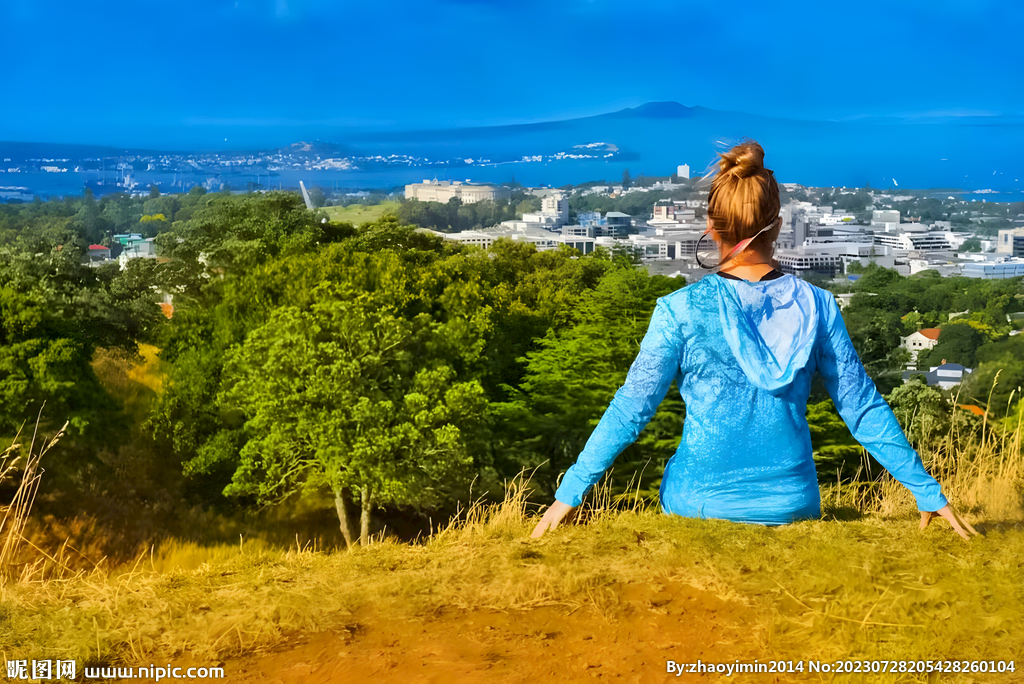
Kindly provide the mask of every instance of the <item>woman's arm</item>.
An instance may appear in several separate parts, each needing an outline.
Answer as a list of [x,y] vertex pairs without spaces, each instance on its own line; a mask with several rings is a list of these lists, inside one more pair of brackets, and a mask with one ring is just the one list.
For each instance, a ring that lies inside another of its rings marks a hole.
[[666,304],[659,300],[656,306],[638,354],[631,366],[624,384],[619,389],[588,440],[576,463],[567,471],[556,493],[556,500],[571,507],[579,506],[585,493],[599,480],[621,452],[634,441],[650,420],[679,372],[682,349],[682,339],[677,322]]
[[919,510],[923,512],[936,512],[946,507],[948,503],[937,481],[926,471],[918,454],[911,446],[892,411],[868,376],[853,346],[837,305],[832,297],[827,297],[828,302],[824,308],[824,329],[817,353],[818,369],[839,413],[859,443],[884,467],[915,496]]

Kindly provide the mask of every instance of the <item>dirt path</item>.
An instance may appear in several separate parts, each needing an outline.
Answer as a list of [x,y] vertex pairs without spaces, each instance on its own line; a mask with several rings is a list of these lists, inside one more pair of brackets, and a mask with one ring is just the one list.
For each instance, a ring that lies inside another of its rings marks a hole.
[[[643,683],[672,681],[685,682],[722,681],[722,675],[667,674],[666,662],[733,662],[751,651],[744,623],[750,617],[748,609],[685,585],[652,588],[628,584],[618,590],[620,602],[613,615],[603,616],[591,609],[582,609],[567,617],[562,607],[544,607],[513,613],[485,610],[444,614],[425,620],[407,620],[364,613],[354,616],[346,631],[296,635],[278,650],[225,663],[228,681],[247,683],[297,683],[372,682],[376,684],[525,683],[614,681]],[[752,681],[774,681],[766,676],[746,675]]]

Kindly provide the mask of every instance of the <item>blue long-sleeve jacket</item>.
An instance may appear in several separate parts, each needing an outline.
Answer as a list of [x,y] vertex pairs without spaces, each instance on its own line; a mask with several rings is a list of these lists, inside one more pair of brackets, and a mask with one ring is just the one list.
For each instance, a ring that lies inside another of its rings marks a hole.
[[859,443],[914,494],[920,511],[937,511],[947,503],[936,480],[930,476],[858,358],[832,294],[790,275],[754,282],[711,276],[659,299],[639,351],[626,377],[575,463],[565,474],[556,493],[556,500],[576,506],[617,457],[642,432],[675,380],[687,408],[680,445],[664,470],[660,492],[662,511],[689,517],[714,518],[771,525],[820,516],[820,498],[806,413],[812,373],[819,371],[839,413]]

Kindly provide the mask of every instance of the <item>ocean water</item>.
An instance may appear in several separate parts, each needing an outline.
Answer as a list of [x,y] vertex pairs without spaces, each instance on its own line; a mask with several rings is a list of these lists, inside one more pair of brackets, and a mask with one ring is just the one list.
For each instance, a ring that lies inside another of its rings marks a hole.
[[[377,171],[286,171],[269,176],[265,173],[195,174],[191,176],[169,173],[141,172],[133,175],[137,183],[136,192],[146,192],[151,184],[157,184],[163,193],[183,192],[193,185],[203,185],[210,177],[226,183],[235,191],[245,191],[250,182],[264,189],[297,189],[301,179],[308,187],[355,190],[366,189],[400,192],[404,185],[429,179],[506,183],[512,180],[527,186],[557,186],[601,180],[614,184],[621,180],[623,171],[629,169],[634,178],[640,171],[633,171],[628,163],[595,161],[557,161],[553,162],[517,162],[467,167],[428,167],[400,168]],[[102,177],[98,172],[69,173],[28,172],[0,174],[0,199],[29,200],[36,195],[43,197],[82,194],[88,181],[96,195],[125,191],[113,184],[113,175],[108,171],[106,186],[93,185]],[[1024,202],[1024,190],[1004,187],[998,190],[992,186],[978,189],[931,190],[928,195],[943,199],[950,197],[977,202]],[[781,177],[780,182],[795,182],[810,186],[819,184],[797,178]],[[670,171],[659,173],[649,171],[649,175],[668,175]],[[894,187],[878,183],[872,187]]]
[[[668,176],[681,164],[689,164],[692,174],[699,175],[717,161],[716,153],[745,138],[757,139],[767,152],[765,162],[779,181],[816,186],[934,189],[936,196],[959,196],[972,201],[1024,201],[1024,123],[1011,119],[978,117],[926,124],[823,122],[806,122],[678,106],[669,116],[600,116],[561,122],[506,127],[341,135],[331,139],[357,154],[409,155],[432,160],[492,159],[502,163],[402,166],[346,171],[283,171],[278,175],[241,171],[202,171],[178,181],[190,183],[227,182],[237,191],[258,180],[263,187],[296,188],[301,179],[309,186],[389,190],[428,178],[505,183],[513,179],[527,186],[576,184],[596,180],[618,183],[627,168],[631,175]],[[97,181],[101,173],[2,173],[0,187],[21,186],[28,195],[80,194],[86,181]],[[163,192],[180,191],[173,173],[135,172],[141,190],[156,182]],[[609,159],[549,159],[558,153],[577,152],[595,142],[616,150]],[[521,161],[539,154],[548,161]]]

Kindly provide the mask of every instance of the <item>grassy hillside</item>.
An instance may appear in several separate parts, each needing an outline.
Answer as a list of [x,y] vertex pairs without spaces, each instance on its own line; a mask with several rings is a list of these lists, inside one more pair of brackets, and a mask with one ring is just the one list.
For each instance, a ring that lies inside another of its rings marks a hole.
[[[664,516],[653,501],[626,499],[612,503],[606,489],[593,493],[575,520],[535,541],[528,536],[538,517],[522,483],[514,482],[502,504],[473,507],[444,529],[410,545],[383,534],[352,553],[297,544],[289,549],[242,536],[236,545],[201,545],[172,541],[150,550],[128,565],[77,572],[67,566],[80,560],[72,548],[40,556],[36,563],[19,565],[0,559],[0,646],[10,659],[76,659],[80,663],[206,665],[223,662],[229,682],[495,682],[589,681],[598,677],[664,682],[668,661],[713,663],[806,661],[1012,661],[1016,672],[942,674],[942,682],[1016,682],[1024,679],[1024,537],[1022,429],[1019,423],[974,437],[953,431],[936,452],[921,454],[955,507],[983,534],[965,543],[942,520],[921,531],[912,496],[890,478],[822,486],[823,518],[775,528]],[[154,349],[145,348],[142,363],[101,355],[96,368],[109,384],[148,379],[155,365]],[[745,675],[743,681],[845,681],[844,676],[788,672]],[[872,682],[935,682],[934,673],[871,674]],[[677,681],[721,681],[720,675],[685,675]]]
[[[537,541],[528,538],[532,518],[515,492],[503,505],[472,510],[464,520],[414,546],[383,539],[353,553],[306,549],[276,550],[242,540],[236,547],[201,548],[177,543],[154,551],[129,568],[5,586],[2,649],[23,658],[71,657],[90,662],[212,662],[282,645],[301,633],[333,633],[332,645],[356,656],[365,644],[393,653],[396,679],[402,679],[401,652],[419,647],[450,649],[467,638],[481,647],[459,656],[463,667],[490,667],[487,653],[504,648],[505,657],[530,661],[525,672],[541,677],[569,666],[609,674],[643,670],[664,674],[666,659],[723,662],[758,660],[913,659],[1012,660],[1024,638],[1024,529],[1019,524],[975,523],[985,534],[966,544],[942,524],[918,531],[915,511],[908,508],[893,516],[867,515],[841,521],[834,516],[777,528],[666,517],[652,508],[588,510],[583,523],[561,528]],[[273,666],[273,655],[269,661],[229,661],[228,674]],[[350,670],[338,670],[343,660],[331,660],[334,674],[372,674],[371,663],[352,661]],[[933,681],[922,675],[901,675],[872,681]],[[978,675],[946,676],[942,681],[980,681]],[[984,681],[1015,681],[1005,675],[985,677]],[[561,655],[576,654],[567,665]]]
[[398,207],[398,202],[383,202],[376,205],[353,204],[348,206],[329,206],[321,209],[327,213],[329,220],[336,221],[350,222],[356,226],[375,221],[389,211],[393,213]]

